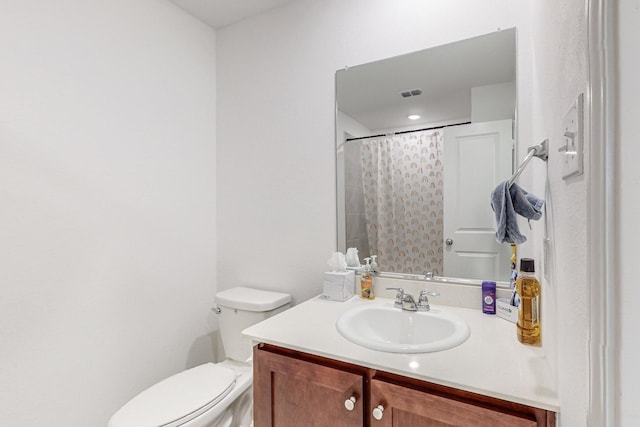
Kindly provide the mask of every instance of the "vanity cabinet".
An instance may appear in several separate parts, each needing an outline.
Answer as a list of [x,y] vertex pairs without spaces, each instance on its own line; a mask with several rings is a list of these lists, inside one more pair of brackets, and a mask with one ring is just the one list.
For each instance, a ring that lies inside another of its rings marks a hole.
[[268,346],[254,349],[254,427],[322,427],[326,426],[337,427],[360,427],[364,425],[364,404],[363,399],[365,387],[366,369],[360,368],[353,369],[349,364],[324,364],[321,359],[306,358],[302,355]]
[[442,427],[446,426],[475,427],[555,427],[555,413],[548,411],[414,379],[261,343],[254,348],[254,427],[356,427]]
[[555,426],[555,414],[547,411],[442,386],[383,373],[372,378],[370,390],[372,411],[379,405],[384,409],[381,420],[372,419],[371,427],[430,427],[453,426],[528,427],[548,427]]

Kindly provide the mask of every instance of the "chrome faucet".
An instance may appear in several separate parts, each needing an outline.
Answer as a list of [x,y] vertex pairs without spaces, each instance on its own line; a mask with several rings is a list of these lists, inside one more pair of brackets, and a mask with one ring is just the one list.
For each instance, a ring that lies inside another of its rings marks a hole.
[[386,288],[386,290],[393,290],[397,291],[395,299],[394,307],[397,308],[402,308],[403,304],[404,295],[404,291],[403,288]]
[[421,291],[417,303],[411,294],[405,293],[403,288],[385,288],[388,290],[393,290],[397,291],[395,299],[394,307],[399,308],[405,311],[429,311],[430,307],[428,299],[428,296],[438,296],[439,292],[429,292],[425,290]]
[[404,294],[403,296],[402,305],[402,310],[409,311],[417,311],[418,309],[417,305],[412,295],[408,294]]

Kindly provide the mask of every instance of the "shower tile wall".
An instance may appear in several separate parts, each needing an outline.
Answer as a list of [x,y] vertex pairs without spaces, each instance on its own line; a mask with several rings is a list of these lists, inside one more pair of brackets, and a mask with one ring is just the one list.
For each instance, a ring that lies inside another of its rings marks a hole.
[[366,257],[370,255],[366,226],[362,174],[362,164],[360,151],[361,145],[360,141],[350,141],[345,144],[344,152],[345,172],[345,179],[346,183],[345,188],[346,234],[346,244],[347,248],[352,247],[358,248],[359,255],[361,262]]

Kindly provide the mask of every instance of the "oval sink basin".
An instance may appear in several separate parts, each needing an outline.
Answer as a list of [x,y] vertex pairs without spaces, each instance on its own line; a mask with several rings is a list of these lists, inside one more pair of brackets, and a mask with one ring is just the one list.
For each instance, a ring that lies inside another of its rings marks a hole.
[[466,322],[456,315],[440,308],[433,308],[427,312],[416,312],[404,311],[391,305],[376,304],[374,305],[361,305],[348,310],[340,316],[336,323],[337,330],[343,337],[352,342],[363,347],[380,351],[396,353],[420,353],[440,351],[452,348],[464,342],[470,336],[470,330]]

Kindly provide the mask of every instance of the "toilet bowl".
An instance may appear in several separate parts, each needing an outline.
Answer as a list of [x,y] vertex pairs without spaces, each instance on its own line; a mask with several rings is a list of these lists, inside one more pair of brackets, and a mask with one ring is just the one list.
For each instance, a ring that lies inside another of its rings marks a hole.
[[237,287],[220,292],[215,296],[218,307],[221,338],[227,359],[219,363],[208,363],[186,370],[161,381],[134,397],[112,416],[107,427],[250,427],[252,423],[252,388],[251,341],[241,336],[241,331],[254,324],[288,308],[291,297],[287,294],[242,287]]

